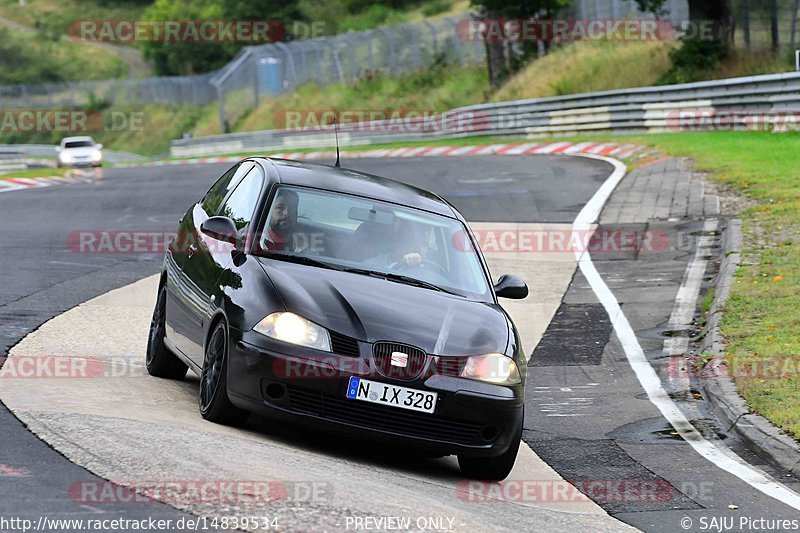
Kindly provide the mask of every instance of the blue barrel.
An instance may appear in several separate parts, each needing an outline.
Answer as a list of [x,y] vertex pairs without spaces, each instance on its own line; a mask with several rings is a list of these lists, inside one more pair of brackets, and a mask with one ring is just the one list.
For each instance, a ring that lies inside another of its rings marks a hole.
[[261,58],[258,62],[258,81],[260,91],[269,94],[276,95],[283,92],[283,77],[281,60],[274,57]]

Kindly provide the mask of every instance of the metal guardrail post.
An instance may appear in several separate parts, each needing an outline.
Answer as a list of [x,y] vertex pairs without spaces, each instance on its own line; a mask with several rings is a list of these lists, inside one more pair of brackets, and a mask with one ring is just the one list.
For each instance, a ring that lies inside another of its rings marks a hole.
[[423,24],[427,27],[431,34],[433,49],[433,56],[438,55],[438,37],[436,28],[431,22],[427,20],[423,20]]
[[395,76],[397,69],[396,70],[397,62],[397,55],[393,37],[389,31],[384,27],[374,30],[384,35],[388,48],[389,61],[388,61],[390,69],[391,74]]

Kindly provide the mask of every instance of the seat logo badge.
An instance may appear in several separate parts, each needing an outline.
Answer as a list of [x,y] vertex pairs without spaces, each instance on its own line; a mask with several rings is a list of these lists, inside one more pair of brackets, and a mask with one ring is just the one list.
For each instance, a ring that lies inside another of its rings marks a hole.
[[404,353],[395,351],[391,353],[391,360],[390,362],[392,366],[400,367],[403,368],[407,367],[408,363],[408,355]]

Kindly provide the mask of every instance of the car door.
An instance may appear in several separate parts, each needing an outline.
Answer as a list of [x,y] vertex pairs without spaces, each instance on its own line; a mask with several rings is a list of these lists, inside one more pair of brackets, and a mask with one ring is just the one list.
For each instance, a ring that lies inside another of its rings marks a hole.
[[[188,308],[192,315],[189,336],[190,342],[185,353],[194,362],[202,366],[204,351],[205,333],[212,310],[215,306],[211,299],[220,278],[232,261],[232,245],[222,242],[198,230],[196,250],[188,254],[182,270],[189,285],[193,290],[196,301]],[[257,165],[251,164],[247,172],[219,207],[215,215],[225,216],[233,220],[241,236],[247,232],[263,187],[264,177],[262,169]]]
[[234,165],[218,179],[201,200],[193,205],[186,213],[180,222],[177,236],[170,245],[166,253],[167,290],[166,335],[176,348],[188,356],[193,343],[192,337],[196,332],[198,325],[195,318],[201,314],[200,309],[195,309],[203,303],[199,289],[187,277],[184,270],[188,258],[196,252],[199,238],[198,233],[200,225],[206,219],[216,214],[224,200],[232,191],[242,178],[253,166],[252,161]]

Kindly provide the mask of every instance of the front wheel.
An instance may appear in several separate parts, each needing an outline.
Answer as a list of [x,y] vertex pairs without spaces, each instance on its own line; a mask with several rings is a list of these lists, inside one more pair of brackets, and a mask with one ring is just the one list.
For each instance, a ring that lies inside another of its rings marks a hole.
[[501,455],[494,457],[468,457],[461,455],[457,457],[462,474],[471,479],[494,481],[501,481],[509,475],[515,463],[520,444],[524,417],[520,421],[520,422],[507,450]]
[[217,423],[227,425],[237,425],[242,423],[246,420],[248,413],[232,404],[229,399],[227,391],[227,374],[228,344],[227,329],[224,322],[220,321],[215,325],[206,347],[203,366],[200,378],[200,389],[199,396],[200,412],[204,419]]
[[163,378],[180,380],[185,377],[188,367],[165,346],[166,295],[166,285],[163,285],[159,290],[150,325],[146,355],[146,367],[150,375]]

